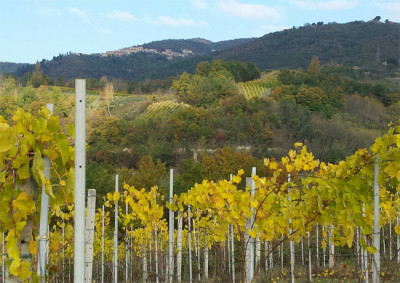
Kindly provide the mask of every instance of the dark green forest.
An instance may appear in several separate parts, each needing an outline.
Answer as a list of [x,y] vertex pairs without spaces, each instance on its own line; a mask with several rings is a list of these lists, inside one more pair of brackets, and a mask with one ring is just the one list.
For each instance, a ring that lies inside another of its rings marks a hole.
[[[192,54],[187,57],[174,57],[169,59],[161,54],[139,53],[123,56],[111,56],[104,57],[99,54],[88,55],[77,53],[60,54],[51,60],[40,60],[41,71],[54,81],[59,77],[66,81],[77,77],[99,79],[104,75],[109,79],[119,79],[127,81],[141,81],[147,79],[164,79],[178,76],[183,72],[194,73],[197,63],[207,60],[220,59],[227,61],[231,60],[255,63],[258,68],[265,70],[307,68],[308,64],[313,56],[318,56],[322,64],[334,63],[347,66],[347,70],[342,70],[363,80],[396,76],[398,69],[399,51],[399,24],[387,20],[383,22],[376,20],[367,22],[357,21],[342,24],[336,23],[308,23],[302,26],[267,34],[259,38],[239,39],[227,41],[213,42],[204,39],[174,40],[161,40],[142,45],[142,47],[156,49],[160,52],[170,49],[176,52],[180,52],[184,49],[193,50]],[[35,69],[35,65],[13,65],[0,63],[1,70],[20,76]],[[354,67],[358,72],[353,72]]]

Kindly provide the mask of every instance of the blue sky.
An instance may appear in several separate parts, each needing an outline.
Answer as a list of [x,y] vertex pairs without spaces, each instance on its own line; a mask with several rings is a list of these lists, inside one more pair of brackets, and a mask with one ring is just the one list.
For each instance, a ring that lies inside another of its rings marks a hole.
[[103,52],[163,39],[184,39],[200,37],[215,41],[249,37],[258,37],[271,32],[318,21],[343,23],[356,20],[368,21],[378,15],[385,19],[400,22],[400,0],[234,0],[154,0],[107,0],[0,0],[0,62],[23,62],[32,63],[71,51],[90,54]]

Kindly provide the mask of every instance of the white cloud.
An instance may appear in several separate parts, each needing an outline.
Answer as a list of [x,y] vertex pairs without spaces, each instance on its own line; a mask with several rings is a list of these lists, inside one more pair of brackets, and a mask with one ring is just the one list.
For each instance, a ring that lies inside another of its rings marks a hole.
[[286,26],[274,25],[260,25],[256,31],[255,37],[256,36],[262,36],[268,33],[279,31],[281,31],[285,29],[289,29],[291,27]]
[[136,18],[132,16],[129,12],[119,11],[113,11],[113,12],[106,15],[107,17],[107,18],[115,20],[124,21],[132,21],[136,20]]
[[109,35],[113,33],[112,32],[110,29],[106,28],[99,28],[99,30],[98,28],[99,32],[105,35]]
[[203,8],[201,9],[207,8],[209,7],[209,3],[207,1],[203,0],[190,0],[190,3],[197,8]]
[[176,19],[166,16],[161,16],[156,20],[151,21],[153,24],[171,26],[177,26],[181,27],[196,26],[207,26],[207,23],[203,21],[196,21],[191,19],[187,19],[181,18]]
[[62,15],[61,11],[58,9],[50,7],[43,7],[38,10],[38,14],[41,16],[46,17],[58,17]]
[[69,7],[69,12],[72,14],[76,15],[86,22],[90,22],[88,17],[85,11],[79,9],[74,7],[70,8]]
[[353,8],[358,5],[358,2],[353,0],[331,0],[327,1],[309,0],[305,0],[301,1],[293,0],[292,3],[299,8],[306,9],[311,9],[332,10],[344,10]]
[[387,13],[389,20],[396,21],[400,21],[400,3],[397,1],[383,1],[380,3],[376,2],[375,4],[380,8],[386,13]]
[[260,4],[243,4],[238,2],[234,0],[225,0],[218,3],[217,7],[224,12],[224,13],[234,17],[249,19],[268,20],[279,20],[282,18],[282,14],[279,8]]

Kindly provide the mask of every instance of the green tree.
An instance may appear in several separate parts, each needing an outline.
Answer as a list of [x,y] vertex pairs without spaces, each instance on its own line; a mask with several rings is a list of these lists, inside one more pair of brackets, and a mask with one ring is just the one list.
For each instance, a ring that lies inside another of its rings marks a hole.
[[151,156],[147,155],[141,158],[137,165],[138,169],[137,170],[132,178],[133,186],[138,189],[144,188],[149,191],[152,186],[157,186],[161,187],[162,183],[166,176],[166,168],[165,163],[161,162],[159,159],[154,162]]
[[203,106],[205,107],[210,105],[221,98],[234,95],[238,93],[238,88],[230,73],[224,70],[213,72],[213,67],[211,67],[211,71],[207,76],[195,75],[190,75],[187,73],[183,73],[179,78],[173,82],[172,87],[180,98],[185,102],[197,106]]
[[318,75],[320,70],[320,64],[318,56],[313,56],[309,65],[307,69],[307,72],[313,75]]
[[309,88],[301,87],[295,97],[297,103],[305,106],[309,108],[310,110],[320,112],[322,111],[324,106],[329,103],[327,94],[321,89],[322,88],[316,87]]
[[65,81],[64,79],[60,74],[56,79],[55,85],[60,86],[65,86]]

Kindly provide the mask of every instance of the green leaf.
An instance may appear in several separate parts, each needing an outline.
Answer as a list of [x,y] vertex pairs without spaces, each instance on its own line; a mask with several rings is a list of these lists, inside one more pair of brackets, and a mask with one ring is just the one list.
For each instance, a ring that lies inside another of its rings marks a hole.
[[5,181],[5,171],[0,171],[0,182],[4,183]]
[[12,148],[14,145],[15,147],[15,142],[16,142],[13,130],[8,124],[4,123],[0,123],[0,152],[5,152]]
[[14,161],[13,160],[12,167],[15,169],[17,169],[23,165],[29,165],[29,156],[27,155],[19,155],[19,157],[18,155]]
[[45,183],[45,177],[43,172],[44,168],[44,161],[41,155],[41,154],[40,150],[36,150],[34,156],[32,168],[33,175],[35,179],[35,180],[38,184],[42,184]]
[[60,151],[63,164],[64,166],[68,161],[70,156],[69,149],[69,142],[60,134],[59,133],[56,137],[57,144]]
[[29,164],[23,164],[22,166],[17,169],[17,173],[19,177],[21,180],[28,179],[30,177]]

